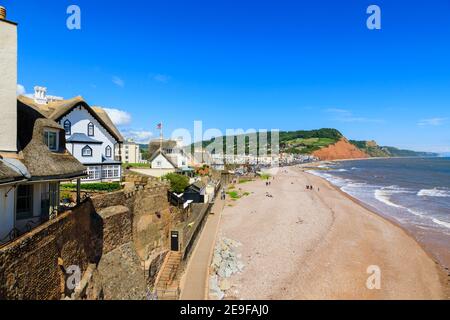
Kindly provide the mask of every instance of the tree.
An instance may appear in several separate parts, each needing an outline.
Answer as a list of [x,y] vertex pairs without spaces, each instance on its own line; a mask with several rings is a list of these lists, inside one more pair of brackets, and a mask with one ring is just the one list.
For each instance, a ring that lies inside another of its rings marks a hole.
[[189,178],[186,176],[174,173],[169,173],[162,178],[170,182],[170,189],[172,192],[181,193],[189,186]]

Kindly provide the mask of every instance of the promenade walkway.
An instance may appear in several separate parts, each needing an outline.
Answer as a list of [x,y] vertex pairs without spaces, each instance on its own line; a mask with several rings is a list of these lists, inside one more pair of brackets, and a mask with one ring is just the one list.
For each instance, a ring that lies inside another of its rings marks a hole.
[[209,280],[209,268],[211,256],[215,245],[216,237],[220,223],[223,208],[226,202],[218,197],[211,211],[214,215],[209,215],[198,241],[191,256],[181,282],[181,295],[180,300],[203,300],[207,299],[206,285]]

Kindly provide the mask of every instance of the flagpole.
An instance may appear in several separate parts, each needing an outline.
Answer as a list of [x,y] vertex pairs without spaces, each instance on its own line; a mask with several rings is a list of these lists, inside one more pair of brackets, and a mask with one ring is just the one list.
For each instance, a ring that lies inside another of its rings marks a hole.
[[160,125],[160,148],[162,152],[163,142],[163,122],[161,122]]

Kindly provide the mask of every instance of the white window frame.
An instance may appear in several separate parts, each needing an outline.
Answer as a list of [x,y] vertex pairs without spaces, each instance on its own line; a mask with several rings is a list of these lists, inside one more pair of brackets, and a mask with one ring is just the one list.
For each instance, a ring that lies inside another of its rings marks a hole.
[[[91,122],[90,122],[87,127],[87,130],[88,136],[92,137],[95,136],[95,127],[93,123]],[[92,134],[91,132],[92,129]]]
[[101,171],[99,166],[88,166],[86,171],[87,177],[82,180],[100,180],[101,178]]
[[[45,128],[44,131],[44,142],[48,147],[50,151],[58,151],[59,149],[59,130],[49,128]],[[49,134],[54,134],[55,136],[55,143],[54,147],[50,146],[50,138]]]
[[[83,157],[93,157],[93,149],[88,145],[87,145],[83,147],[81,151],[82,158]],[[86,150],[90,150],[90,155],[87,155],[83,152]]]
[[63,125],[65,132],[66,135],[71,135],[72,130],[70,129],[72,129],[72,125],[70,120],[68,119],[66,119],[63,124]]
[[108,145],[105,149],[105,157],[110,158],[112,157],[112,150],[111,146]]

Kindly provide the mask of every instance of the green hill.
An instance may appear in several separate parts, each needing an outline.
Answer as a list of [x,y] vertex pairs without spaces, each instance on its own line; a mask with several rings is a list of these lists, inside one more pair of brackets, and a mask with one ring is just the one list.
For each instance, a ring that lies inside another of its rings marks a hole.
[[[295,154],[310,154],[316,151],[334,144],[344,137],[338,130],[330,128],[324,128],[315,130],[280,131],[279,135],[280,147],[280,152]],[[385,146],[380,146],[374,141],[362,141],[350,140],[351,143],[366,153],[371,157],[413,157],[438,156],[434,153],[418,152],[408,150],[404,150],[393,147]],[[255,146],[249,144],[255,141],[257,142],[256,149],[258,149],[260,139],[259,132],[247,135],[241,135],[232,137],[234,146],[234,153],[237,154],[237,143],[238,139],[244,139],[245,143],[245,152],[249,153],[250,148],[254,150]],[[205,148],[215,141],[214,137],[213,139],[202,142],[203,148]],[[225,154],[227,148],[227,140],[231,137],[223,137],[223,149]],[[271,147],[271,133],[267,132],[268,151]],[[199,142],[191,147],[199,146]]]
[[439,155],[435,153],[423,152],[419,152],[408,150],[404,150],[393,147],[385,146],[380,146],[374,141],[362,141],[350,140],[350,144],[351,143],[372,157],[433,157]]
[[304,130],[287,132],[280,132],[280,148],[283,152],[297,154],[310,154],[315,151],[328,146],[334,144],[340,140],[344,136],[337,130],[328,128],[324,128],[324,129],[305,131]]
[[[327,128],[322,129],[308,131],[304,130],[292,131],[281,131],[279,134],[280,150],[283,152],[297,154],[309,154],[324,147],[326,147],[339,141],[343,136],[338,130]],[[259,133],[252,133],[254,134],[235,136],[232,138],[234,142],[234,152],[237,153],[237,142],[239,138],[244,139],[245,143],[245,150],[247,154],[251,147],[253,150],[255,146],[250,145],[251,141],[257,141],[257,150],[259,146],[260,137]],[[213,139],[202,142],[203,148],[205,148],[215,141],[214,137]],[[267,140],[268,147],[269,151],[271,147],[271,133],[267,132]],[[226,152],[227,145],[226,138],[224,138],[224,152]]]

